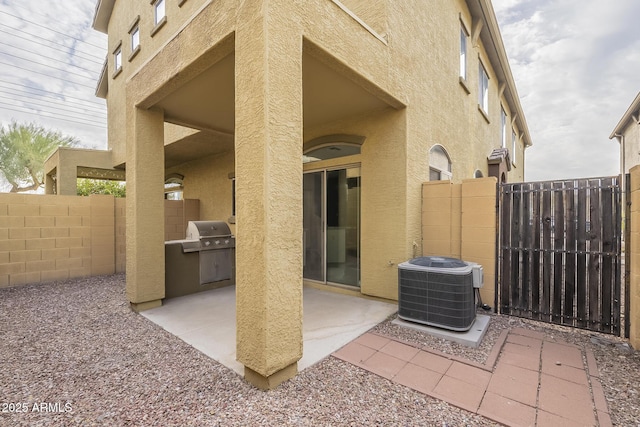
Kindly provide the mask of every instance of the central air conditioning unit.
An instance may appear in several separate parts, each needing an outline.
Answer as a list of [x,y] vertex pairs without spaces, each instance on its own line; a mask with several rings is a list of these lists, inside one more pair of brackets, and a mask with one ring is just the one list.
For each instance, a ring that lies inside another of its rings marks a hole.
[[476,312],[475,289],[482,286],[483,276],[482,267],[477,264],[465,262],[454,258],[429,256],[416,258],[398,265],[398,302],[399,306],[398,315],[401,319],[409,321],[456,331],[466,331],[470,329],[475,319]]

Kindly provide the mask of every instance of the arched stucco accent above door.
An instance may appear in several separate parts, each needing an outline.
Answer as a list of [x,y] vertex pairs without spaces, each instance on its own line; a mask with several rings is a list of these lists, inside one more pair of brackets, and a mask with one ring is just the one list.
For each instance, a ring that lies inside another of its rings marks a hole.
[[361,147],[365,140],[365,136],[342,134],[332,134],[312,139],[304,144],[303,155],[303,162],[307,163],[315,161],[324,160],[359,154]]

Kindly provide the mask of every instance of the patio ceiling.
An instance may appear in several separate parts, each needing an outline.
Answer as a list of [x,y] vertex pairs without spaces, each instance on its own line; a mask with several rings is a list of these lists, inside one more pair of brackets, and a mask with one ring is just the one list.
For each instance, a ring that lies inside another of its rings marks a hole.
[[[204,131],[178,140],[165,147],[165,164],[169,167],[197,158],[226,151],[234,148],[227,138],[211,137],[211,133],[233,135],[235,126],[235,55],[231,54],[215,64],[158,102],[155,106],[164,110],[166,122]],[[304,120],[303,124],[306,129],[343,118],[362,114],[387,107],[388,104],[321,61],[308,54],[303,55],[303,102]]]

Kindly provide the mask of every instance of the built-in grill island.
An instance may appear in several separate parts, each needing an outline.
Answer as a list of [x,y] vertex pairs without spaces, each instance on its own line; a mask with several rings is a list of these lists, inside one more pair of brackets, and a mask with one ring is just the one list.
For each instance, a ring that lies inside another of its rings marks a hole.
[[186,232],[186,239],[169,241],[165,242],[165,298],[171,298],[234,284],[235,280],[235,238],[231,233],[229,226],[223,221],[189,221]]

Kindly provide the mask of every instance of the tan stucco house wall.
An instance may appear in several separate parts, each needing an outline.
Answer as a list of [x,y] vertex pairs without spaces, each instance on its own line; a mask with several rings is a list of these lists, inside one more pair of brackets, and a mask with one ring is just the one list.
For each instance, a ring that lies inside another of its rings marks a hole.
[[[524,178],[525,149],[531,141],[490,0],[408,0],[404,2],[351,0],[311,0],[299,3],[282,0],[181,0],[148,1],[98,0],[93,28],[108,34],[108,57],[96,93],[107,100],[110,163],[114,171],[126,171],[127,294],[134,308],[143,309],[159,305],[164,297],[164,220],[160,215],[167,176],[181,176],[185,198],[200,200],[200,218],[229,221],[236,236],[237,359],[246,366],[246,378],[262,387],[268,388],[295,374],[302,351],[302,282],[397,300],[397,264],[422,253],[422,183],[436,175],[456,182],[490,175],[488,157],[497,147],[506,149],[501,180],[520,181]],[[322,229],[314,233],[306,229],[307,178],[320,176]],[[305,278],[304,268],[320,235],[325,270],[323,280]],[[348,285],[328,280],[331,261],[341,264],[352,258],[357,261],[341,272],[352,276]],[[328,217],[333,197],[341,203],[335,210],[338,220]],[[160,3],[164,5],[164,18],[154,16]],[[486,73],[488,85],[481,87],[481,69]],[[65,169],[64,164],[55,163],[57,173]],[[131,46],[137,31],[139,46]]]
[[620,172],[627,175],[634,166],[640,165],[640,92],[634,99],[631,104],[625,112],[608,138],[615,140],[619,143],[620,157]]

